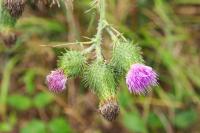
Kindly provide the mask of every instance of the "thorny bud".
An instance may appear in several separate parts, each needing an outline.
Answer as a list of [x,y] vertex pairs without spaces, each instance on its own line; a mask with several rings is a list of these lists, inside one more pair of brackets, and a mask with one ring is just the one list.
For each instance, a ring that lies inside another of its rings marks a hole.
[[111,121],[115,120],[117,117],[120,111],[119,105],[118,104],[115,98],[110,98],[112,99],[109,99],[105,101],[99,105],[99,112],[106,120]]
[[142,56],[141,55],[140,50],[137,46],[132,44],[132,42],[119,40],[120,41],[116,41],[116,43],[114,45],[112,56],[111,63],[118,71],[122,71],[124,74],[129,70],[130,66],[134,63],[143,62]]
[[111,97],[116,95],[116,86],[114,76],[112,72],[109,67],[105,64],[101,62],[94,62],[85,70],[84,77],[84,81],[86,85],[87,86],[91,88],[95,94],[99,97],[100,101],[106,100]]
[[1,33],[0,31],[0,41],[2,41],[7,47],[11,47],[14,43],[15,45],[15,43],[17,40],[17,36],[15,32]]
[[98,96],[100,100],[99,111],[102,116],[106,119],[110,121],[111,121],[115,120],[118,115],[119,111],[119,107],[117,103],[116,96],[116,86],[114,76],[109,66],[101,62],[95,62],[89,66],[88,70],[84,73],[85,79],[86,84],[92,89],[94,93]]
[[4,5],[9,12],[11,16],[17,18],[21,16],[24,10],[25,4],[26,4],[26,0],[4,0]]
[[80,53],[82,52],[74,51],[66,51],[60,58],[58,62],[58,64],[59,68],[63,69],[65,74],[66,74],[70,77],[75,77],[79,75],[81,73],[86,61],[86,58]]

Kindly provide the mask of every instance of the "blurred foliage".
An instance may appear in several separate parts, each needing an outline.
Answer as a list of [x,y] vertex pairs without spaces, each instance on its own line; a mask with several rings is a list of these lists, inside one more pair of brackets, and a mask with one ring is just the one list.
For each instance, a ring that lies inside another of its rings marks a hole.
[[29,97],[17,94],[13,95],[10,95],[8,101],[8,105],[10,105],[12,107],[16,108],[18,110],[24,111],[30,108],[31,106],[31,101]]
[[39,120],[32,120],[26,124],[22,129],[21,127],[20,133],[48,133],[46,132],[51,133],[72,133],[72,131],[68,124],[68,123],[65,119],[61,118],[56,118],[54,119],[48,123],[44,123],[43,121]]
[[[142,47],[143,55],[147,64],[155,68],[159,74],[159,86],[152,89],[152,92],[147,96],[136,96],[129,94],[128,89],[121,80],[120,91],[118,95],[121,108],[120,116],[116,122],[109,123],[102,118],[96,111],[98,102],[95,96],[87,89],[81,89],[79,78],[73,81],[69,80],[67,91],[62,94],[52,94],[48,92],[45,83],[45,77],[48,72],[56,67],[56,55],[60,55],[63,49],[45,47],[40,45],[47,45],[62,44],[74,41],[78,39],[85,40],[82,36],[92,37],[90,36],[96,32],[96,21],[98,17],[93,11],[86,12],[90,7],[90,0],[74,1],[74,9],[72,13],[69,9],[58,8],[56,4],[50,8],[43,0],[39,0],[26,7],[24,14],[17,23],[14,29],[18,32],[19,36],[16,44],[10,47],[0,44],[0,82],[1,86],[0,93],[0,133],[70,133],[74,132],[87,133],[133,133],[137,132],[146,133],[161,133],[165,132],[170,133],[198,133],[200,130],[199,124],[200,120],[199,116],[200,108],[200,49],[199,45],[200,27],[199,10],[200,4],[199,0],[109,0],[107,6],[107,17],[110,23],[111,23],[128,38],[132,39]],[[105,49],[104,53],[107,59],[110,40],[105,37]],[[72,49],[75,47],[67,46],[66,49]]]
[[140,132],[142,133],[147,132],[145,126],[144,121],[142,120],[140,115],[134,112],[129,112],[131,113],[128,113],[124,115],[124,119],[123,122],[124,120],[124,125],[131,131],[136,132]]

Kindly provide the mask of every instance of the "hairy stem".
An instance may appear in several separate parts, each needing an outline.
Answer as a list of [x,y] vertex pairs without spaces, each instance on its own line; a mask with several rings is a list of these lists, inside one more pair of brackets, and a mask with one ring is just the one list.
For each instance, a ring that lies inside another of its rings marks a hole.
[[104,24],[105,20],[105,0],[99,0],[98,3],[98,7],[100,16],[97,29],[97,33],[95,37],[96,52],[97,60],[99,61],[103,61],[102,51],[101,51],[102,35],[103,30],[105,27],[105,22]]
[[94,50],[95,49],[95,45],[91,45],[91,46],[82,51],[82,54],[87,54]]

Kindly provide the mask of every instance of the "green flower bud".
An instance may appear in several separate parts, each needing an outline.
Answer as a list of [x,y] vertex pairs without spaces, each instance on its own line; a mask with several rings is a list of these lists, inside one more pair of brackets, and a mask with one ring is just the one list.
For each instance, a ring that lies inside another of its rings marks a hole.
[[86,58],[79,52],[77,51],[65,51],[67,52],[63,54],[60,58],[58,62],[59,69],[60,67],[68,77],[75,77],[79,75],[81,73],[86,62]]
[[11,16],[8,10],[4,7],[3,3],[0,3],[0,30],[2,30],[2,28],[9,27],[14,27],[15,24],[17,19]]
[[88,67],[88,68],[84,74],[84,80],[87,86],[89,86],[93,91],[99,98],[100,100],[99,109],[99,113],[106,119],[110,121],[111,121],[115,120],[119,113],[119,107],[116,98],[116,86],[114,77],[112,71],[109,66],[100,62],[96,62],[92,64]]
[[117,70],[118,71],[122,72],[124,71],[128,71],[131,65],[135,63],[142,63],[143,61],[142,57],[140,53],[140,49],[136,46],[131,43],[133,42],[128,42],[122,41],[120,40],[119,42],[118,40],[114,46],[112,56],[111,62],[112,66],[114,66]]
[[6,28],[2,28],[0,32],[0,44],[1,42],[5,44],[5,46],[10,47],[14,44],[16,43],[17,39],[17,33],[13,30],[11,28],[5,27]]
[[84,74],[84,80],[87,86],[88,86],[96,93],[100,100],[100,101],[105,100],[111,97],[115,97],[116,93],[116,89],[115,80],[112,72],[107,65],[99,62],[94,62],[96,63],[91,64]]
[[119,105],[118,104],[116,98],[109,98],[111,99],[107,99],[106,101],[100,103],[99,107],[99,111],[102,116],[106,119],[110,121],[112,121],[116,119],[120,111]]

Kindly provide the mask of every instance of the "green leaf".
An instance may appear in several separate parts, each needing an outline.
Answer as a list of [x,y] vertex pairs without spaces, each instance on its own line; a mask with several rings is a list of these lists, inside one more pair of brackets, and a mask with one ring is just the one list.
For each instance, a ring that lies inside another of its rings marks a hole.
[[154,112],[150,112],[147,120],[147,123],[150,127],[155,128],[162,128],[163,126],[159,118]]
[[33,34],[37,34],[42,36],[55,35],[55,34],[57,35],[63,33],[67,32],[66,31],[66,27],[64,25],[57,21],[56,20],[48,19],[45,18],[45,19],[41,17],[29,17],[27,18],[23,18],[19,19],[19,20],[16,26],[17,29],[23,30],[24,33]]
[[20,133],[47,133],[46,130],[45,123],[41,122],[43,121],[37,120],[33,120],[29,122],[28,122],[25,127],[21,128]]
[[123,123],[125,127],[129,129],[130,131],[137,132],[145,133],[146,131],[145,125],[142,119],[142,117],[140,117],[138,113],[132,112],[133,113],[128,113],[124,115],[123,119]]
[[15,125],[17,121],[17,117],[16,114],[10,113],[12,114],[7,115],[7,120],[4,122],[0,122],[0,133],[9,133],[13,130],[14,126]]
[[35,85],[34,81],[35,77],[36,74],[34,70],[30,69],[31,70],[28,70],[25,74],[23,78],[24,84],[25,82],[27,92],[29,93],[33,93],[34,89],[35,89]]
[[9,105],[17,109],[17,110],[21,110],[22,111],[26,110],[30,108],[32,104],[30,98],[22,95],[16,94],[14,95],[9,96],[8,103]]
[[[119,94],[119,102],[122,107],[125,108],[129,106],[131,102],[129,102],[133,100],[131,100],[132,98],[130,96],[129,92],[126,90],[121,90],[121,92]],[[124,86],[123,88],[125,88]]]
[[61,118],[57,118],[53,119],[53,120],[49,122],[48,127],[50,131],[50,133],[72,133],[72,130],[70,126],[69,125],[69,124],[65,119]]
[[35,96],[33,100],[34,104],[37,108],[42,108],[46,106],[52,102],[53,100],[53,96],[48,93],[42,92],[41,92]]
[[11,132],[13,128],[11,124],[6,122],[2,122],[4,123],[0,123],[0,132]]
[[189,4],[187,5],[192,4],[200,4],[200,1],[198,0],[176,0],[175,2],[179,4]]
[[198,116],[196,111],[192,110],[186,110],[188,111],[178,112],[176,115],[174,121],[174,123],[177,127],[182,128],[186,128],[190,126],[197,120]]

